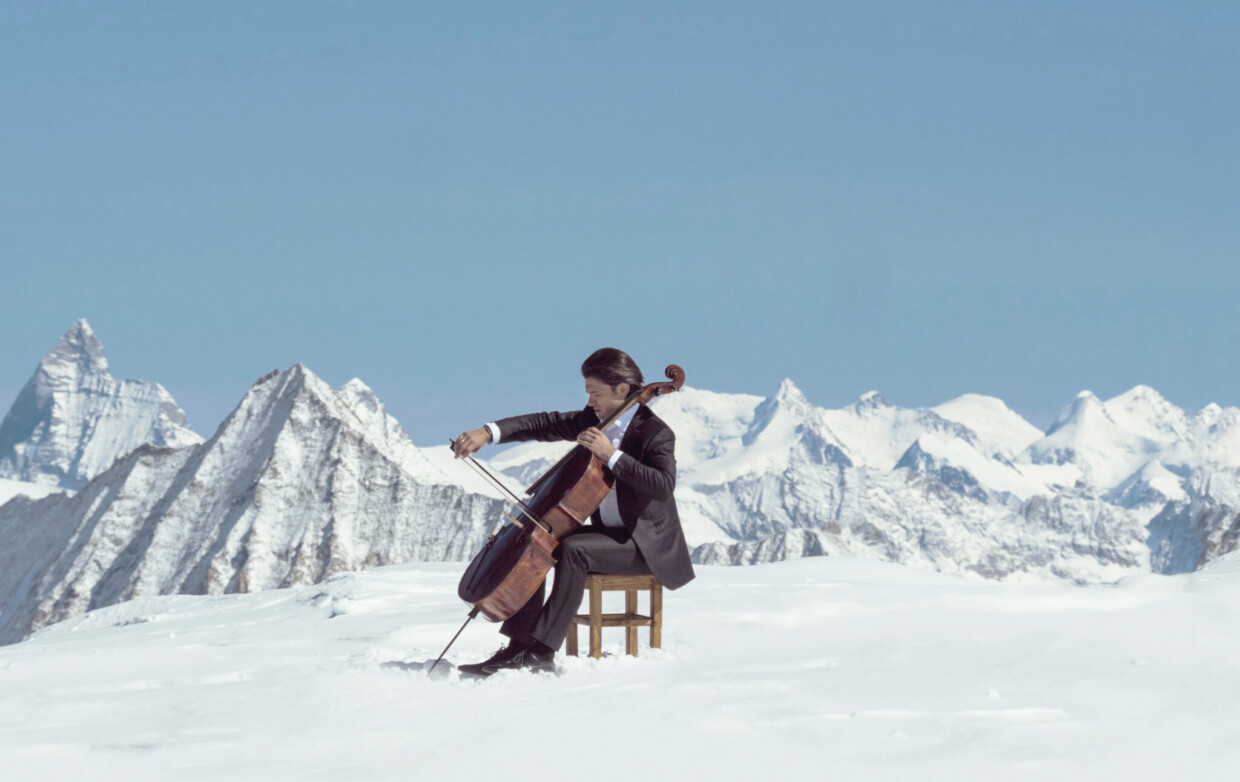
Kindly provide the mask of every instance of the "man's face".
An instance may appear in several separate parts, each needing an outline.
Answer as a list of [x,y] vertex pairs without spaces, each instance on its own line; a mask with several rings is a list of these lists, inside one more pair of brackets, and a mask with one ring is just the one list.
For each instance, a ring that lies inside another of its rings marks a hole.
[[588,406],[592,408],[600,420],[604,420],[620,408],[626,399],[630,388],[629,383],[621,383],[614,387],[607,384],[594,377],[587,377],[585,381],[585,390],[588,395]]

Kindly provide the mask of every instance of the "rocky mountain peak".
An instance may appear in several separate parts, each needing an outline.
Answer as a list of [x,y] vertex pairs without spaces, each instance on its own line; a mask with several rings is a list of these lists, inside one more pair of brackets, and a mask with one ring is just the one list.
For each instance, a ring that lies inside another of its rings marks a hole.
[[380,419],[386,416],[386,408],[372,389],[358,378],[353,378],[340,388],[337,392],[338,396],[364,421],[369,422]]
[[893,407],[892,403],[883,396],[876,390],[872,390],[862,395],[855,404],[854,407],[858,414],[864,414]]
[[353,378],[341,387],[340,392],[345,395],[354,399],[371,401],[372,400],[377,401],[377,397],[371,388],[363,381],[359,378]]
[[39,369],[54,375],[63,374],[66,369],[81,375],[104,374],[108,373],[109,367],[104,348],[85,319],[79,319],[60,339],[51,352],[40,362]]
[[1223,411],[1221,406],[1212,402],[1203,407],[1197,416],[1198,420],[1208,425],[1213,423],[1219,418]]
[[1163,440],[1182,440],[1189,437],[1190,420],[1186,413],[1149,386],[1139,385],[1106,402],[1105,406],[1110,418],[1125,428],[1152,439]]
[[810,404],[804,393],[794,384],[792,380],[785,378],[781,383],[774,397],[777,404],[784,407],[809,408]]
[[1095,417],[1105,417],[1106,413],[1100,400],[1094,393],[1088,390],[1083,390],[1076,395],[1072,402],[1062,408],[1056,420],[1047,431],[1047,437],[1070,425],[1080,423]]
[[790,379],[783,379],[775,395],[765,399],[755,408],[753,419],[742,441],[746,445],[753,444],[764,431],[774,426],[780,430],[799,427],[811,416],[813,408],[803,393]]
[[0,425],[0,477],[76,490],[123,455],[146,443],[174,447],[201,442],[201,438],[190,429],[184,413],[161,385],[138,380],[117,381],[111,376],[102,344],[85,319],[77,321],[39,364]]
[[1142,384],[1138,384],[1120,396],[1122,398],[1127,398],[1153,400],[1162,402],[1166,400],[1162,395],[1150,386]]

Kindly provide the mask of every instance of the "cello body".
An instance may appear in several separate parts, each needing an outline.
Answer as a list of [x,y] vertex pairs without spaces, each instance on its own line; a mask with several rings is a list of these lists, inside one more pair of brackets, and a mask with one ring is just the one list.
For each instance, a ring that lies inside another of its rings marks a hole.
[[490,540],[468,567],[458,586],[458,597],[477,608],[490,621],[503,621],[523,606],[538,588],[556,561],[552,554],[561,539],[582,526],[607,495],[614,479],[594,455],[579,446],[571,451],[568,458],[540,480],[534,495],[526,504],[527,514],[540,520],[542,524],[529,519],[523,524],[508,524]]

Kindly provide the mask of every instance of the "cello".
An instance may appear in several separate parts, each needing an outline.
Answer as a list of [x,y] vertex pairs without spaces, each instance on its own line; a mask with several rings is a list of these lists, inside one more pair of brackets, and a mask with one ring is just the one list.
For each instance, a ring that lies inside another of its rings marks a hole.
[[[468,618],[429,669],[428,674],[433,671],[468,623],[481,613],[491,622],[501,622],[516,612],[533,596],[556,562],[554,551],[563,538],[580,528],[598,508],[611,490],[615,478],[598,458],[582,445],[576,445],[526,490],[527,501],[517,497],[470,455],[464,456],[468,464],[510,499],[517,515],[504,514],[509,522],[490,535],[486,544],[470,563],[458,584],[458,596],[471,607]],[[648,384],[633,394],[614,412],[595,427],[602,432],[636,404],[648,404],[657,396],[677,391],[684,384],[685,372],[680,366],[673,364],[664,369],[668,381]]]

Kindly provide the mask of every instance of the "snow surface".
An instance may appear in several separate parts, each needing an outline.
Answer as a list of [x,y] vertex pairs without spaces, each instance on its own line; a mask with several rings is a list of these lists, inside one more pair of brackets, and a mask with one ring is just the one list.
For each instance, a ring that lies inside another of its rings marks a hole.
[[[482,681],[380,668],[384,661],[433,659],[464,619],[466,609],[454,596],[459,564],[400,565],[337,575],[316,586],[235,595],[143,597],[53,625],[23,643],[0,648],[0,765],[7,779],[122,780],[280,780],[631,779],[1055,780],[1153,779],[1232,780],[1240,760],[1240,664],[1240,559],[1230,554],[1193,575],[1135,577],[1113,586],[1021,585],[977,582],[885,563],[828,557],[741,568],[699,566],[699,579],[666,597],[664,647],[633,658],[622,655],[622,633],[609,629],[603,638],[610,655],[599,661],[559,657],[558,675],[509,672]],[[463,634],[448,658],[457,663],[482,659],[499,644],[495,628],[478,619]]]

